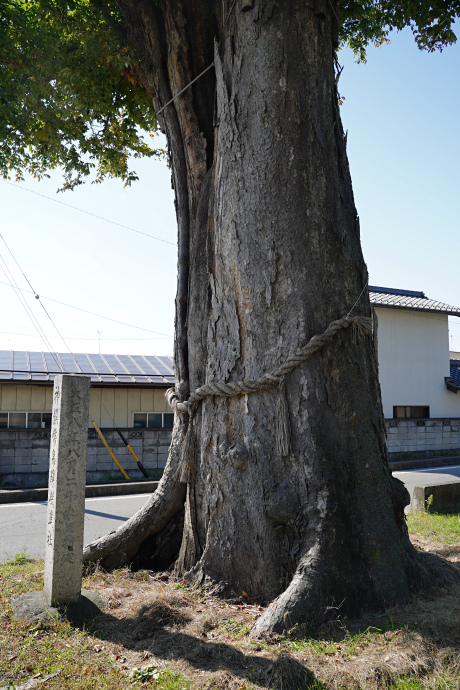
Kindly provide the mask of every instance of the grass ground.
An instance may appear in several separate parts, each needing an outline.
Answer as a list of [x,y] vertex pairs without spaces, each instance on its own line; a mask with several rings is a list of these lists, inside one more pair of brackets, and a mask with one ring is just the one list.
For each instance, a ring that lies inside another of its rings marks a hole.
[[[82,689],[155,688],[159,690],[267,690],[273,688],[284,690],[341,690],[348,688],[367,690],[460,690],[460,586],[414,596],[410,604],[350,621],[337,618],[312,637],[273,639],[270,643],[252,639],[248,634],[261,609],[244,599],[226,603],[215,596],[212,591],[195,590],[169,579],[169,575],[124,570],[111,573],[97,571],[84,579],[84,588],[100,592],[108,606],[89,629],[77,629],[65,621],[50,621],[46,624],[32,625],[16,621],[11,614],[11,600],[23,592],[43,588],[43,562],[29,560],[24,552],[0,567],[0,687],[8,688]],[[412,539],[419,549],[433,551],[455,562],[460,560],[460,516],[408,515]]]

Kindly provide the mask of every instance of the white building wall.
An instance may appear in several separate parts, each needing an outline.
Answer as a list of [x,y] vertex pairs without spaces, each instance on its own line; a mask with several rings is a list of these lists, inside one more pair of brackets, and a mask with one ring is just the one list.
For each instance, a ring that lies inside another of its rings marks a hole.
[[430,417],[460,417],[460,394],[454,394],[447,390],[444,378],[450,374],[448,316],[442,314],[376,307],[378,321],[378,346],[379,374],[385,418],[393,418],[393,406],[397,405],[430,406]]

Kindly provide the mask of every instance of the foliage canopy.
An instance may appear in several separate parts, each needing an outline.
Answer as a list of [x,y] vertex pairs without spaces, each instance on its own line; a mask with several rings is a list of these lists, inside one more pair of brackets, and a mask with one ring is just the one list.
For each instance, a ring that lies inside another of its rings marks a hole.
[[[19,180],[25,171],[37,177],[45,176],[47,170],[62,166],[64,173],[64,188],[72,188],[93,172],[97,183],[108,176],[122,178],[127,185],[137,178],[128,165],[128,157],[152,156],[164,153],[148,146],[144,133],[155,134],[158,125],[152,103],[136,82],[133,75],[136,59],[127,41],[124,20],[115,2],[111,0],[2,0],[0,11],[0,175],[7,177],[14,171]],[[390,31],[410,26],[420,49],[432,51],[456,42],[453,24],[460,11],[459,0],[360,0],[345,0],[340,4],[340,45],[349,45],[359,60],[364,61],[368,43],[379,45],[387,41]]]
[[80,183],[95,168],[97,182],[108,176],[120,177],[128,184],[137,177],[128,169],[128,156],[154,155],[152,149],[145,143],[139,131],[154,133],[158,124],[151,103],[131,77],[129,68],[133,61],[125,42],[120,39],[121,20],[114,4],[96,7],[90,0],[72,0],[65,2],[54,0],[4,0],[0,12],[0,171],[4,177],[13,169],[19,177],[26,171],[37,177],[44,175],[48,169],[63,166],[66,188]]

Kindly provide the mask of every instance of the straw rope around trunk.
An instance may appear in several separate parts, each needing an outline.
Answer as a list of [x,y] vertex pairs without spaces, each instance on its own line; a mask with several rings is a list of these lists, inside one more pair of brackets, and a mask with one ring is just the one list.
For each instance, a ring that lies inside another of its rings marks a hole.
[[250,394],[263,391],[275,385],[279,386],[280,391],[276,419],[276,448],[280,457],[288,457],[291,452],[290,425],[289,412],[285,391],[285,377],[292,371],[324,346],[331,343],[338,332],[351,326],[355,343],[358,336],[372,333],[373,324],[372,319],[367,317],[353,316],[349,314],[331,323],[323,333],[312,337],[307,344],[275,370],[265,374],[258,379],[227,383],[223,381],[208,383],[198,388],[192,393],[187,401],[180,401],[173,387],[167,390],[165,396],[168,402],[175,412],[189,415],[188,426],[182,449],[182,461],[181,482],[189,482],[195,470],[198,442],[196,430],[196,412],[199,402],[207,397],[232,397],[242,394]]
[[300,350],[290,357],[277,369],[254,380],[245,380],[227,383],[223,381],[207,383],[196,389],[189,397],[187,401],[181,401],[173,388],[167,390],[165,396],[168,402],[174,411],[183,414],[193,415],[195,405],[206,397],[214,396],[225,397],[232,397],[242,394],[249,394],[263,391],[274,385],[283,384],[284,377],[304,362],[316,352],[326,345],[331,343],[338,332],[351,326],[353,327],[353,340],[358,335],[370,334],[372,330],[372,318],[347,315],[337,320],[332,322],[322,334],[315,335]]

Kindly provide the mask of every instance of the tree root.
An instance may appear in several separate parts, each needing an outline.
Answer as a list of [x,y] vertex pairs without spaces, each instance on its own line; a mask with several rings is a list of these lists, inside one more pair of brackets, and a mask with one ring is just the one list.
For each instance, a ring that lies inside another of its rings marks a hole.
[[[174,442],[177,433],[181,437],[181,430],[175,430],[169,458],[162,478],[157,489],[142,509],[117,529],[97,539],[85,547],[83,553],[83,563],[100,563],[105,569],[115,569],[134,562],[143,563],[147,557],[151,562],[152,552],[157,551],[160,559],[159,567],[164,568],[166,560],[165,551],[171,559],[171,547],[165,550],[165,541],[169,542],[174,550],[175,536],[171,533],[181,529],[181,520],[176,517],[183,510],[187,485],[179,481],[181,469],[180,439]],[[155,535],[159,535],[159,543],[151,539]],[[150,548],[144,548],[147,541]]]
[[[449,562],[433,554],[419,553],[414,550],[415,562],[408,568],[406,588],[403,583],[391,592],[391,587],[387,593],[388,598],[362,597],[368,601],[357,605],[356,611],[353,601],[353,592],[350,590],[350,599],[345,598],[341,601],[334,601],[328,592],[331,588],[330,571],[318,542],[301,561],[291,582],[285,591],[272,602],[257,621],[251,634],[256,637],[261,634],[285,634],[296,627],[315,628],[339,612],[352,617],[361,613],[363,609],[378,610],[397,603],[406,603],[414,592],[447,586],[460,582],[460,570]],[[415,573],[415,565],[417,569],[417,575],[411,578],[411,570]]]

